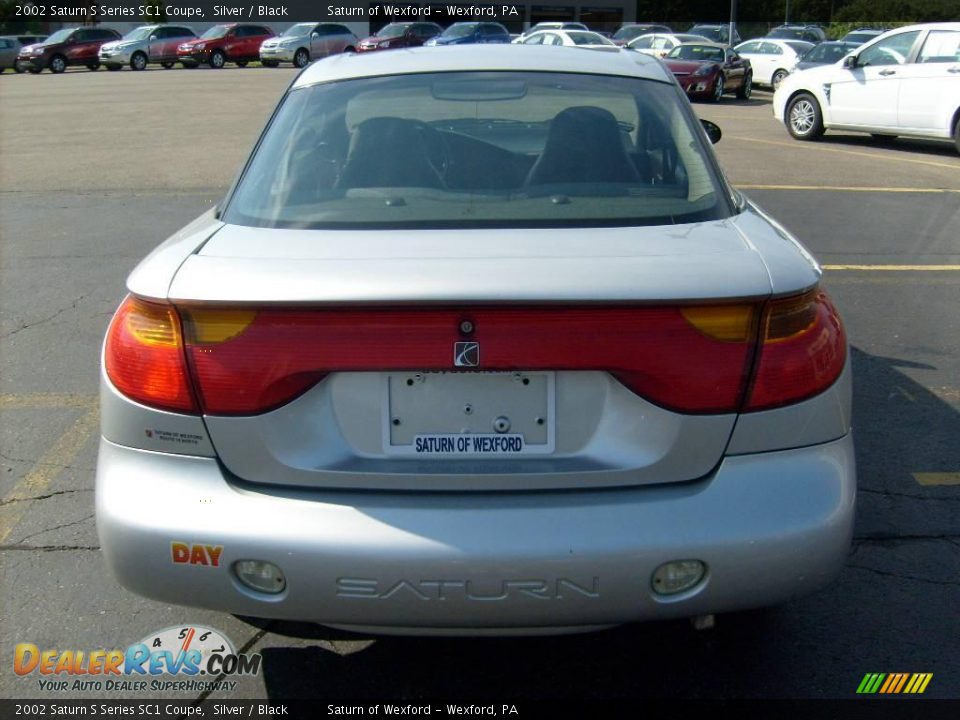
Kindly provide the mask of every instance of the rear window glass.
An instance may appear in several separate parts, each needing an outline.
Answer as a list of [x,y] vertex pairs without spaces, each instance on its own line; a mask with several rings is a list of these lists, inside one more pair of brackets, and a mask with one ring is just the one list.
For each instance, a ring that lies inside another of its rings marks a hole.
[[505,72],[434,73],[359,79],[314,85],[289,91],[230,198],[224,216],[225,222],[259,227],[348,228],[393,227],[529,227],[670,224],[727,217],[730,209],[700,128],[685,101],[672,84],[632,78],[580,74]]

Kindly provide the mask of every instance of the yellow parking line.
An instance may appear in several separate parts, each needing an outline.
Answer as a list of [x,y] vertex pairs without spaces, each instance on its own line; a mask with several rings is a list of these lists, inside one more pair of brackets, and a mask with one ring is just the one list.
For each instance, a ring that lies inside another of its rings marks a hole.
[[[807,143],[806,147],[821,151],[865,157],[875,159],[893,161],[899,163],[908,163],[953,169],[960,169],[960,164],[952,164],[906,158],[895,155],[883,155],[874,153],[862,152],[824,146],[823,144]],[[797,148],[797,142],[786,142],[736,136],[729,136],[731,139],[757,143],[788,147]]]
[[858,192],[891,193],[916,193],[939,194],[960,193],[960,188],[925,188],[891,187],[851,186],[821,186],[799,185],[753,184],[736,184],[737,188],[743,190],[777,190],[800,191],[835,191]]
[[830,264],[821,266],[823,270],[830,271],[903,271],[907,272],[928,271],[942,272],[949,271],[956,271],[960,270],[960,265],[905,264],[901,265],[891,264]]
[[948,473],[950,472],[942,472],[938,473],[912,473],[913,476],[917,483],[924,486],[935,486],[960,485],[960,472]]
[[93,406],[96,400],[96,395],[53,393],[23,393],[11,394],[0,394],[0,410],[7,409],[35,409],[58,408],[88,408]]
[[[96,430],[99,422],[99,408],[94,406],[79,417],[36,462],[30,471],[13,489],[5,499],[7,501],[33,497],[43,493],[61,470],[70,464]],[[0,544],[4,543],[19,521],[26,508],[25,503],[11,503],[0,506]]]
[[943,387],[930,388],[930,391],[938,397],[945,400],[950,401],[960,402],[960,388],[945,386]]

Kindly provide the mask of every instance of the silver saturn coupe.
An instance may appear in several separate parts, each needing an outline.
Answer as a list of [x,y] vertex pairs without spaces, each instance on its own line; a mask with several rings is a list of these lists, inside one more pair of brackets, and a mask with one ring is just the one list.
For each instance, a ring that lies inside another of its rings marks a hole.
[[856,490],[848,339],[815,260],[784,228],[728,185],[709,145],[717,126],[701,125],[670,73],[654,58],[627,51],[603,53],[578,48],[493,45],[335,56],[310,65],[289,87],[224,202],[164,242],[136,268],[106,336],[102,358],[102,434],[97,472],[97,522],[105,559],[124,587],[149,598],[250,616],[307,621],[375,633],[531,633],[577,631],[636,621],[688,617],[774,604],[822,588],[841,570],[850,543]]

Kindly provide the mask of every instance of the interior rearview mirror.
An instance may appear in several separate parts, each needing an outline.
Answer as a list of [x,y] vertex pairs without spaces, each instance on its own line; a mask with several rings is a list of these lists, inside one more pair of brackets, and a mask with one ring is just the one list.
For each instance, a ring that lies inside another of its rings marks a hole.
[[722,132],[720,127],[714,123],[705,119],[701,119],[700,121],[708,138],[709,138],[712,144],[717,144],[720,140],[722,136]]

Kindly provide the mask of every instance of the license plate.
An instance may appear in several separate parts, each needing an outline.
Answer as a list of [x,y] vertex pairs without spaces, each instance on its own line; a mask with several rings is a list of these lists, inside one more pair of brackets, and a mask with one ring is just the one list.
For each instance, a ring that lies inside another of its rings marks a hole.
[[504,457],[554,452],[554,374],[550,372],[488,372],[452,371],[391,373],[384,376],[383,413],[383,449],[387,454],[423,457]]

